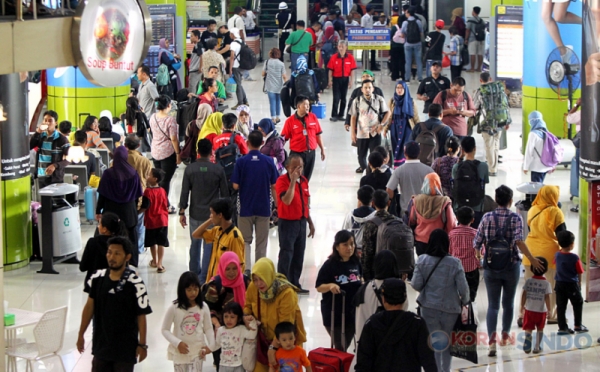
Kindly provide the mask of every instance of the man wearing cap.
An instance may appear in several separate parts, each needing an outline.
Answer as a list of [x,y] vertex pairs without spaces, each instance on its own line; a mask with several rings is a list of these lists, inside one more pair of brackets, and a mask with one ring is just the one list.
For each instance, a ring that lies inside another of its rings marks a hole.
[[[375,12],[375,8],[373,4],[368,4],[366,7],[367,13],[362,16],[361,21],[361,27],[363,28],[372,29],[374,25],[374,21],[373,16]],[[370,54],[370,69],[373,71],[379,71],[376,65],[376,51],[371,49]],[[364,56],[364,50],[363,53]]]
[[[442,67],[441,62],[436,60],[431,62],[428,75],[420,84],[417,91],[417,99],[425,102],[423,113],[428,113],[429,106],[433,103],[433,101],[439,92],[450,88],[450,80],[447,78],[441,75]],[[440,33],[443,38],[445,36]]]
[[329,21],[331,21],[334,27],[334,31],[338,32],[341,41],[345,39],[345,24],[344,20],[339,17],[339,11],[335,10],[336,9],[331,9],[329,12]]
[[230,33],[231,39],[234,41],[230,44],[231,54],[229,68],[229,74],[234,77],[237,85],[236,92],[237,100],[237,104],[231,109],[233,110],[237,109],[238,106],[243,105],[248,105],[248,101],[242,84],[242,78],[243,70],[239,69],[240,64],[238,55],[239,55],[243,41],[241,39],[240,34],[240,30],[236,28],[231,28]]
[[[402,310],[407,297],[406,286],[402,279],[390,278],[385,280],[380,288],[381,300],[385,311],[378,312],[371,316],[364,325],[358,345],[355,372],[387,371],[385,372],[414,371],[438,372],[433,349],[429,345],[429,332],[425,321],[414,313]],[[401,364],[398,358],[390,357],[395,355],[401,355]]]
[[441,64],[443,55],[443,51],[445,40],[445,35],[440,31],[445,27],[445,22],[439,18],[435,23],[435,30],[428,34],[425,40],[429,49],[428,50],[426,56],[426,73],[429,78],[432,74],[431,70],[431,66],[435,61],[439,62],[441,67]]
[[390,25],[393,26],[397,25],[400,14],[399,13],[399,6],[396,4],[394,4],[392,8],[392,14],[390,20]]
[[285,43],[290,34],[293,30],[293,27],[295,23],[295,18],[293,14],[288,10],[288,5],[284,2],[280,2],[279,7],[279,13],[276,14],[276,22],[278,26],[279,40],[279,47],[281,54],[280,59],[283,63],[284,59],[284,52],[286,43]]
[[338,52],[331,57],[327,66],[326,66],[329,71],[329,84],[328,88],[332,88],[333,94],[332,112],[330,121],[334,122],[338,120],[344,120],[344,115],[346,108],[346,98],[348,89],[352,86],[354,71],[357,67],[356,62],[351,54],[347,53],[347,40],[340,40],[337,47]]

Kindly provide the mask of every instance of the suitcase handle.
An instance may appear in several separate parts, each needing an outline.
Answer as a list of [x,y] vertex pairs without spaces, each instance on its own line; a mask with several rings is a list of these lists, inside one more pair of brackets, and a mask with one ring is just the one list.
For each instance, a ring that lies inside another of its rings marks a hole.
[[[344,290],[340,290],[340,294],[342,295],[342,332],[341,336],[342,340],[342,346],[345,350],[346,347],[345,342],[345,307],[346,293]],[[335,298],[336,294],[332,292],[332,299],[331,322],[331,348],[334,349],[334,331],[335,327],[334,323],[335,319]]]

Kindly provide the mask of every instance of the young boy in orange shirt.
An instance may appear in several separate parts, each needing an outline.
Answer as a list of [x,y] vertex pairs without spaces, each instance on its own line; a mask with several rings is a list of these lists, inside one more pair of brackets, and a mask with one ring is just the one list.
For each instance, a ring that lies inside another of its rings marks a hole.
[[276,359],[278,363],[278,366],[270,366],[269,372],[275,372],[279,369],[280,372],[302,372],[302,366],[306,367],[306,372],[312,372],[311,366],[306,354],[306,351],[299,346],[295,345],[295,326],[290,322],[280,322],[275,328],[275,336],[280,344],[281,346],[276,353]]

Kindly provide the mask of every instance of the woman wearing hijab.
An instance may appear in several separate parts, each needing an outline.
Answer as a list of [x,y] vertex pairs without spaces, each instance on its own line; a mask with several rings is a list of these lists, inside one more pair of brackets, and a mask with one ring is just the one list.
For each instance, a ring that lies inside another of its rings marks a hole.
[[420,122],[416,105],[410,94],[408,87],[404,81],[398,81],[396,87],[393,98],[390,100],[389,107],[393,114],[391,121],[384,126],[384,137],[388,137],[388,130],[391,137],[391,143],[394,162],[394,167],[398,167],[405,162],[404,147],[406,142],[410,141],[412,130],[412,125],[410,120],[413,119],[412,123],[416,123]]
[[407,209],[409,213],[409,225],[413,228],[415,239],[415,247],[417,255],[420,256],[426,252],[427,248],[427,243],[432,231],[436,229],[443,229],[448,233],[457,225],[457,221],[453,211],[451,199],[443,194],[440,178],[437,173],[430,173],[425,177],[420,195],[413,196]]
[[142,141],[140,151],[145,152],[149,152],[152,139],[148,135],[150,126],[148,118],[140,108],[139,101],[136,97],[129,97],[126,101],[126,111],[125,115],[126,125],[126,130],[128,134],[135,133]]
[[315,97],[308,97],[311,105],[318,99],[318,93],[320,92],[320,88],[316,76],[313,71],[308,69],[308,66],[306,58],[304,55],[300,55],[296,62],[296,69],[291,74],[288,86],[291,87],[291,93],[290,98],[291,102],[295,102],[295,98],[297,94],[296,91],[295,79],[296,79],[301,75],[308,74],[313,77],[310,79],[302,80],[307,84],[313,83],[313,88],[308,87],[303,89],[303,91],[311,91],[315,93]]
[[463,12],[463,8],[459,7],[452,10],[451,22],[453,23],[450,25],[455,27],[459,36],[461,36],[464,40],[466,33],[466,25],[464,19],[462,18]]
[[[142,187],[140,178],[137,172],[128,162],[128,151],[126,147],[122,146],[115,149],[113,159],[113,166],[103,172],[98,189],[98,195],[96,210],[96,218],[99,222],[103,214],[109,212],[116,214],[125,225],[128,231],[130,241],[137,247],[137,232],[136,228],[138,219],[137,206],[137,201],[142,195]],[[138,250],[134,248],[130,264],[137,267],[138,263]]]
[[339,34],[335,32],[333,24],[331,21],[326,21],[323,28],[324,30],[319,37],[317,44],[321,53],[321,55],[319,63],[319,67],[326,67],[331,57],[337,50],[337,43],[339,40]]
[[[556,253],[560,250],[556,235],[560,231],[566,230],[565,218],[562,211],[558,206],[559,192],[559,186],[544,185],[539,191],[527,215],[527,223],[529,230],[525,243],[534,257],[542,257],[546,259],[548,263],[548,269],[545,276],[553,288],[555,287],[555,280],[556,266],[554,258]],[[557,324],[556,299],[556,294],[553,292],[550,296],[550,307],[548,308],[547,315],[548,324]],[[522,262],[525,267],[525,280],[532,277],[531,263],[525,255]],[[522,324],[523,314],[522,312],[517,320],[520,327]]]
[[[244,315],[250,315],[261,322],[260,327],[266,338],[274,348],[282,347],[275,337],[274,328],[281,322],[290,322],[296,325],[296,334],[295,345],[302,345],[306,340],[306,332],[304,328],[301,311],[298,305],[297,287],[291,284],[283,274],[276,273],[274,263],[269,258],[261,258],[252,266],[252,280],[246,292],[246,300],[244,308]],[[254,372],[265,372],[269,371],[269,366],[257,361]],[[270,364],[276,365],[275,350],[268,350]]]
[[[383,308],[380,295],[380,289],[384,280],[390,278],[401,278],[395,254],[389,250],[382,250],[375,255],[374,260],[374,279],[363,284],[354,297],[353,305],[357,307],[355,318],[355,338],[359,340],[365,323],[371,316]],[[403,306],[404,310],[408,309],[408,299]]]
[[554,169],[543,164],[541,160],[541,155],[543,151],[546,133],[548,132],[546,124],[543,119],[543,115],[538,111],[534,111],[529,114],[529,124],[531,128],[529,134],[524,156],[523,167],[523,171],[526,175],[530,170],[531,174],[531,182],[538,182],[543,183],[546,175],[548,172],[553,173]]
[[172,96],[173,98],[179,89],[179,84],[177,72],[181,67],[181,58],[178,54],[174,54],[169,51],[170,43],[166,38],[161,38],[159,42],[160,50],[158,56],[159,65],[162,64],[166,65],[169,71],[170,78],[172,89]]
[[201,129],[203,125],[212,113],[212,107],[208,104],[199,104],[197,112],[197,117],[195,121],[191,122],[187,126],[185,134],[185,143],[183,148],[181,151],[181,159],[187,159],[191,162],[195,161],[197,157],[197,142],[199,141],[198,137]]
[[[421,317],[425,320],[430,334],[434,332],[443,332],[447,335],[451,335],[455,324],[462,311],[462,307],[470,302],[468,286],[462,265],[459,259],[449,255],[449,236],[443,229],[435,229],[430,236],[427,252],[419,257],[411,282],[413,289],[420,292],[417,301],[419,305]],[[442,351],[435,350],[435,358],[439,372],[450,372],[451,362],[450,347]]]
[[[202,293],[205,301],[210,309],[212,322],[215,330],[224,324],[222,311],[225,305],[232,301],[239,303],[243,309],[246,299],[246,290],[250,282],[249,278],[244,276],[241,268],[238,255],[233,252],[225,252],[221,257],[218,264],[218,275],[215,276],[202,286]],[[213,352],[214,363],[218,366],[220,361],[221,349]]]
[[253,130],[254,126],[250,112],[250,108],[246,105],[239,105],[236,110],[237,115],[238,119],[235,127],[235,131],[242,134],[246,138],[248,137],[249,133]]
[[260,131],[263,135],[263,139],[264,143],[260,150],[261,153],[274,159],[278,171],[281,176],[286,166],[284,165],[286,157],[284,146],[285,141],[276,130],[274,122],[270,119],[265,118],[255,125],[255,129]]
[[[222,133],[222,118],[223,114],[220,112],[210,114],[204,123],[201,128],[198,137],[198,141],[205,138],[211,141],[214,145],[213,141],[216,137]],[[211,158],[211,162],[215,163],[214,162],[214,154]]]

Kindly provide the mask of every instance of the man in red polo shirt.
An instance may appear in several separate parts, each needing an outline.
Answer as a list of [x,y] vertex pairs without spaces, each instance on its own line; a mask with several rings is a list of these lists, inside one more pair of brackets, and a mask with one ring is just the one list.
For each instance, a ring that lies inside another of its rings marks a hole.
[[328,88],[333,88],[333,97],[332,112],[330,121],[334,122],[340,120],[345,120],[344,115],[346,107],[346,98],[348,89],[352,86],[354,71],[357,67],[355,59],[352,55],[347,53],[347,49],[348,45],[346,40],[340,40],[337,47],[338,52],[331,57],[327,66],[329,70],[329,84]]
[[311,27],[307,28],[307,32],[311,34],[313,42],[309,49],[309,54],[308,61],[309,69],[313,69],[318,66],[316,66],[316,53],[317,35],[321,29],[322,26],[320,22],[318,20],[311,22]]
[[310,195],[308,181],[302,174],[303,170],[303,161],[301,155],[297,153],[291,153],[286,162],[287,173],[279,177],[275,185],[278,209],[278,234],[280,247],[277,272],[285,275],[289,281],[300,289],[299,294],[309,294],[308,290],[301,287],[299,280],[302,271],[307,234],[307,223],[309,228],[308,237],[314,237],[315,228],[310,216],[309,203]]
[[315,115],[310,112],[310,104],[307,97],[297,96],[295,99],[296,113],[289,117],[285,123],[281,134],[285,139],[290,141],[290,150],[291,154],[299,154],[303,161],[304,167],[304,176],[309,181],[313,171],[315,162],[315,150],[318,145],[321,151],[321,160],[325,161],[325,152],[321,137],[322,132],[319,121]]

